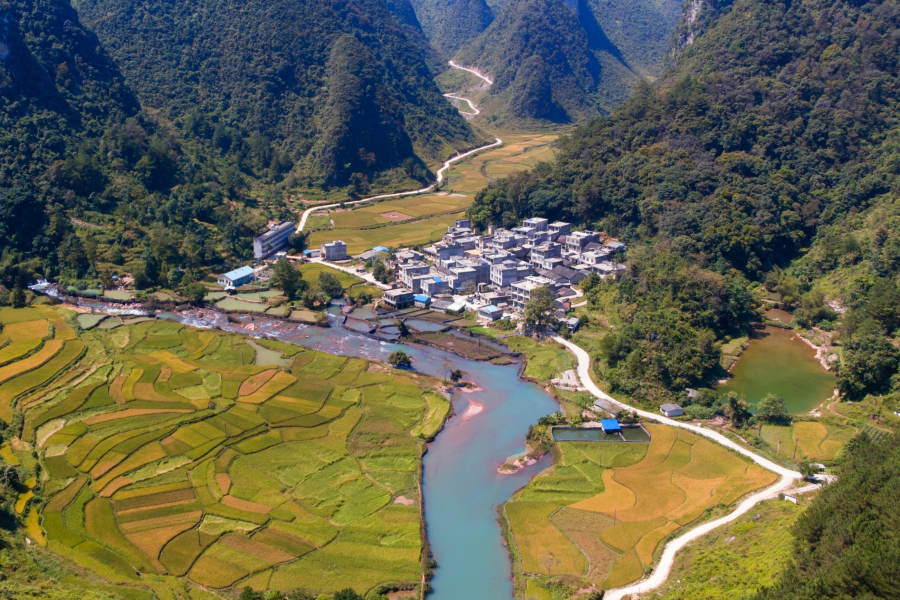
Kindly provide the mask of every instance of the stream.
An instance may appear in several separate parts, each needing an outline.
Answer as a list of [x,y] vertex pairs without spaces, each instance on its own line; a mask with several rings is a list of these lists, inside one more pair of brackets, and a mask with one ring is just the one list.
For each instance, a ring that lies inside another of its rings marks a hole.
[[[498,522],[498,506],[507,501],[514,492],[551,464],[548,457],[512,475],[499,475],[496,470],[507,458],[525,451],[525,438],[529,427],[541,417],[560,409],[555,400],[540,387],[520,380],[517,364],[503,366],[468,360],[435,348],[393,344],[357,335],[338,326],[327,328],[303,325],[262,316],[233,315],[233,323],[221,313],[202,308],[176,313],[161,313],[160,317],[200,328],[216,327],[222,330],[254,336],[264,335],[329,353],[385,361],[391,352],[400,349],[410,355],[417,371],[446,378],[449,368],[459,368],[482,390],[453,396],[452,402],[455,414],[431,444],[424,458],[423,489],[428,540],[437,565],[429,600],[457,600],[468,598],[483,600],[510,600],[513,596],[511,564]],[[95,301],[79,300],[79,304],[105,312],[120,314],[115,306]],[[484,406],[484,410],[470,419],[461,418],[468,408],[470,399]],[[337,318],[331,315],[331,323],[337,325]]]

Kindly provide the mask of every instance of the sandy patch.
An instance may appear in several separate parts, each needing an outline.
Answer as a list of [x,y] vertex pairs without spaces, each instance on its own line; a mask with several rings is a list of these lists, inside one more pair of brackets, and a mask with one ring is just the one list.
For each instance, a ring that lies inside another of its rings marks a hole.
[[484,405],[471,399],[468,399],[469,404],[468,408],[462,417],[463,420],[467,420],[481,413],[484,409]]
[[380,216],[385,218],[391,221],[399,221],[406,220],[414,218],[398,211],[388,211],[390,212],[380,213]]
[[415,501],[402,495],[395,498],[393,503],[396,504],[406,506],[413,506],[415,503]]

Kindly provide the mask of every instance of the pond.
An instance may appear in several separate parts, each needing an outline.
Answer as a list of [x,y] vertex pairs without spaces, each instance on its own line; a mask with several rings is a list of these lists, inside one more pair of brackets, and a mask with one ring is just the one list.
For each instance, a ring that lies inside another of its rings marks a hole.
[[736,392],[753,406],[769,393],[775,394],[785,400],[788,412],[792,414],[802,414],[808,412],[832,396],[835,386],[835,376],[827,371],[815,357],[816,352],[793,331],[770,326],[756,329],[748,346],[731,371],[732,378],[725,384],[717,386],[716,390],[721,393]]
[[421,332],[434,332],[441,331],[447,328],[447,325],[430,321],[418,319],[411,319],[406,321],[406,324],[410,327]]
[[617,433],[607,433],[598,427],[586,427],[582,428],[574,427],[553,427],[552,432],[554,441],[612,442],[634,442],[649,443],[651,438],[649,433],[641,426],[633,426],[621,425],[621,434]]

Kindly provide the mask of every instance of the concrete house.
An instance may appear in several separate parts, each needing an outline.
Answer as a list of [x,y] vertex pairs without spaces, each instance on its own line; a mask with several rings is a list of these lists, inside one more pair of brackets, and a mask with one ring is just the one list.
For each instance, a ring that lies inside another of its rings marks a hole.
[[669,403],[665,403],[660,406],[661,413],[668,417],[676,417],[685,415],[683,408],[677,404]]
[[234,287],[237,287],[253,280],[254,278],[254,269],[249,266],[245,266],[219,276],[217,280],[218,285]]
[[334,241],[321,244],[321,256],[327,261],[338,261],[347,259],[347,246],[342,240],[334,240]]

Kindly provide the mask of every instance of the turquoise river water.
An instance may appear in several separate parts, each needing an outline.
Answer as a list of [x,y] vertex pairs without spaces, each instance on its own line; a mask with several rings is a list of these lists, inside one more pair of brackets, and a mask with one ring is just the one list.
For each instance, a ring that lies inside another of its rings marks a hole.
[[[423,486],[428,539],[437,564],[429,600],[510,600],[513,596],[510,562],[498,522],[498,506],[508,500],[514,492],[551,464],[547,458],[512,475],[499,475],[497,469],[507,457],[524,452],[527,429],[540,418],[560,409],[554,399],[538,386],[518,380],[518,365],[499,366],[484,362],[470,361],[434,348],[404,346],[381,342],[349,332],[339,327],[323,328],[295,324],[263,317],[237,316],[238,323],[230,323],[223,314],[202,310],[194,310],[166,316],[197,327],[218,327],[224,330],[253,335],[263,334],[334,354],[385,360],[393,350],[402,349],[412,357],[414,368],[430,375],[447,376],[448,367],[462,369],[482,390],[453,397],[455,416],[449,420],[424,457]],[[461,418],[469,406],[469,398],[485,407],[482,412],[467,420]]]

